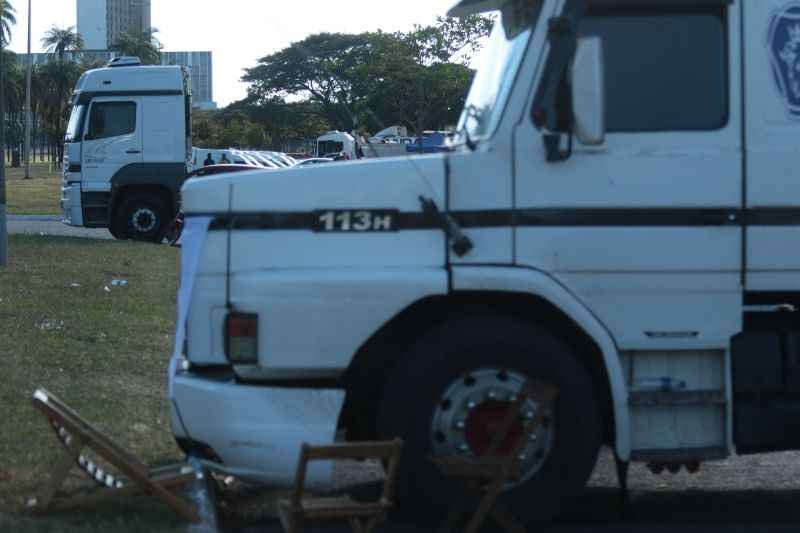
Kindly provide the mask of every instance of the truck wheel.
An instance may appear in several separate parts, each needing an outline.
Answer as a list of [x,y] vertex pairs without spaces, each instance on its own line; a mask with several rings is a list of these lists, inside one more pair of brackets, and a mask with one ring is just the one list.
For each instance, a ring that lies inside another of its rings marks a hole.
[[[519,392],[525,379],[534,378],[559,386],[559,397],[532,441],[524,448],[521,479],[507,487],[502,499],[516,517],[527,524],[552,519],[564,503],[583,489],[595,465],[601,443],[601,425],[592,379],[566,344],[545,331],[518,320],[487,317],[461,319],[447,323],[417,342],[402,359],[384,387],[377,427],[382,438],[401,437],[405,442],[396,488],[399,508],[415,516],[443,510],[451,504],[451,498],[460,494],[459,488],[441,476],[428,459],[430,455],[470,454],[480,456],[486,452],[492,437],[492,429],[505,413],[510,397]],[[532,402],[527,408],[535,413],[537,406]]]
[[163,201],[157,196],[145,194],[133,194],[128,196],[120,203],[114,222],[114,234],[124,238],[141,241],[156,242],[162,242],[167,222],[167,210]]

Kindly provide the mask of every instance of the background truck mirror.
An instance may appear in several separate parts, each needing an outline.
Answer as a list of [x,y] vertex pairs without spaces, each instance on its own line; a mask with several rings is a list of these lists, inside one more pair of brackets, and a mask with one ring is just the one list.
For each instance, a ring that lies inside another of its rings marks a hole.
[[603,60],[603,49],[602,40],[597,37],[579,39],[571,73],[571,84],[574,120],[574,132],[582,145],[602,145],[605,140],[605,86]]

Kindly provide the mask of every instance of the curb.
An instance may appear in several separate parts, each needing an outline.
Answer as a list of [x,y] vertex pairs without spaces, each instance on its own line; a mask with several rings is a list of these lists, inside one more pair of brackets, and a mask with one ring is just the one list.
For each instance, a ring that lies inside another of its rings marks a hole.
[[18,222],[60,222],[64,219],[60,216],[54,215],[7,215],[7,220],[11,222],[17,221]]

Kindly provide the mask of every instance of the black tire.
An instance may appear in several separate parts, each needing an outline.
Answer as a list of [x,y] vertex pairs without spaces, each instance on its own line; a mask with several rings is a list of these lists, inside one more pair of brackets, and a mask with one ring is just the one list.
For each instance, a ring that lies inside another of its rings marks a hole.
[[155,195],[135,193],[124,198],[119,205],[113,221],[113,235],[120,239],[127,239],[157,243],[162,241],[169,223],[168,216],[168,210],[163,199]]
[[549,455],[542,455],[539,470],[525,481],[504,493],[502,499],[518,519],[529,524],[552,519],[559,513],[563,505],[582,491],[596,463],[602,439],[600,418],[591,377],[565,343],[550,334],[523,321],[490,317],[477,317],[450,321],[417,342],[403,357],[384,387],[377,426],[381,438],[401,437],[405,443],[396,489],[397,501],[403,515],[420,517],[443,512],[459,491],[438,473],[427,458],[433,453],[433,416],[448,387],[482,368],[500,368],[557,385],[560,390],[553,412],[555,423]]

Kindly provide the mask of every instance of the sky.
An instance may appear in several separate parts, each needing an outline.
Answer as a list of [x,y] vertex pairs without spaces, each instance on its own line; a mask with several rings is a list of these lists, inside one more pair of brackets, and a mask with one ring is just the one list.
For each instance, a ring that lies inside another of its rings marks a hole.
[[[309,35],[320,32],[356,33],[381,29],[387,32],[410,29],[414,24],[430,24],[439,15],[443,15],[457,0],[152,0],[152,22],[166,51],[213,51],[214,100],[222,107],[246,96],[246,85],[239,81],[245,68],[255,66],[259,58],[280,50]],[[41,52],[40,38],[54,25],[65,27],[76,25],[76,0],[32,0],[32,51]],[[12,29],[11,50],[24,54],[27,48],[27,2],[23,0],[10,0],[17,13],[17,25]]]

